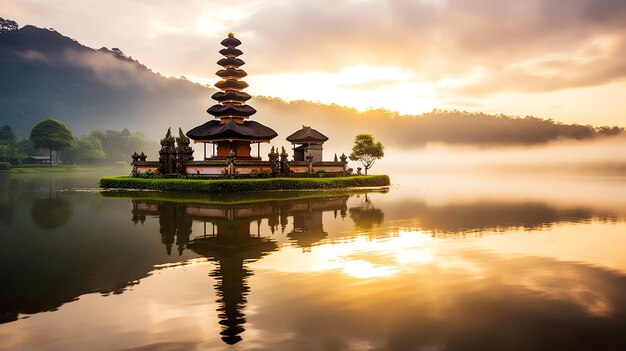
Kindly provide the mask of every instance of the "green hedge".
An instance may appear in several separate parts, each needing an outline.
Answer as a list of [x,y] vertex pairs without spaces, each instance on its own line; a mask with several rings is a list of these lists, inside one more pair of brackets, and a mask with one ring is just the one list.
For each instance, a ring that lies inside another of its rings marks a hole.
[[169,191],[194,192],[205,192],[218,193],[252,191],[291,190],[318,189],[328,189],[362,187],[388,186],[390,182],[388,175],[369,175],[367,176],[357,176],[326,178],[279,178],[257,179],[238,179],[226,180],[222,179],[208,180],[166,179],[149,179],[124,176],[112,177],[104,177],[100,179],[100,188],[133,189]]
[[10,170],[11,168],[11,164],[7,162],[0,162],[0,170]]

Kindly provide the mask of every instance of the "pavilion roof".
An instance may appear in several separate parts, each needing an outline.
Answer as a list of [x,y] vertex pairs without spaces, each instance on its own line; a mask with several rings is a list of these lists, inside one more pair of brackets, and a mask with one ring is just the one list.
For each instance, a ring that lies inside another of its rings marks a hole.
[[303,126],[303,128],[295,132],[287,137],[286,140],[293,143],[312,142],[324,142],[328,140],[328,137],[327,137],[318,131],[314,129],[309,126]]
[[270,140],[276,137],[277,133],[271,128],[265,126],[260,123],[253,121],[245,121],[241,124],[237,123],[232,120],[229,120],[224,123],[218,120],[212,120],[192,129],[185,134],[193,140],[202,140],[204,141],[229,139],[238,140]]

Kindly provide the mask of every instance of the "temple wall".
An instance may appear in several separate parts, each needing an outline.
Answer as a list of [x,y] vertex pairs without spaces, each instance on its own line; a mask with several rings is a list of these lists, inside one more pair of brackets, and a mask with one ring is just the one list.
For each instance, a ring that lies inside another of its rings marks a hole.
[[309,171],[309,167],[307,166],[290,166],[291,171],[295,173],[308,173]]
[[149,172],[156,173],[158,170],[158,166],[135,166],[135,168],[134,172],[137,173],[145,173]]
[[272,170],[271,166],[267,165],[269,166],[235,166],[235,172],[238,174],[243,174],[241,175],[249,174],[253,171],[260,172],[271,172]]
[[321,145],[311,145],[308,149],[308,151],[313,158],[312,160],[314,163],[317,162],[321,162],[323,159],[323,151]]
[[[272,173],[272,164],[267,161],[255,161],[245,160],[241,161],[235,160],[234,164],[229,166],[226,160],[216,160],[214,161],[193,161],[185,164],[185,173],[191,176],[195,175],[204,176],[221,176],[229,173],[229,167],[232,173],[242,175],[247,175],[253,172],[265,172]],[[312,172],[314,173],[319,170],[323,170],[327,173],[332,174],[344,173],[344,164],[340,162],[316,162],[312,164]],[[158,172],[158,163],[154,161],[136,162],[133,169],[134,173]],[[309,173],[309,166],[307,162],[288,162],[292,174],[304,176]]]
[[225,169],[227,169],[227,166],[216,165],[214,166],[186,166],[185,169],[187,174],[190,175],[222,175]]
[[[196,166],[185,166],[187,174],[192,175],[221,175],[225,173],[229,166],[205,165],[200,165]],[[239,166],[235,165],[234,168],[236,174],[244,175],[252,173],[254,171],[259,172],[271,172],[273,168],[269,164],[266,166]]]
[[317,170],[323,170],[328,173],[339,173],[344,171],[343,166],[334,166],[328,165],[330,166],[322,165],[313,165],[313,172],[315,172]]

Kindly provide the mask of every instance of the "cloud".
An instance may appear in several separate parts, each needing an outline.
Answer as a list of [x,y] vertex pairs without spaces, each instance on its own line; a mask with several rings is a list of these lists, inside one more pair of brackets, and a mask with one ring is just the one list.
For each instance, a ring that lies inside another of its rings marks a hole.
[[282,72],[286,70],[339,70],[343,67],[361,64],[378,65],[392,65],[414,72],[419,80],[433,80],[462,77],[479,68],[484,72],[475,82],[469,82],[459,91],[469,96],[505,91],[548,91],[606,83],[626,77],[626,68],[623,60],[626,44],[626,32],[622,24],[626,21],[626,2],[578,0],[564,4],[545,0],[533,0],[521,2],[494,0],[478,2],[463,0],[419,2],[412,1],[370,2],[335,1],[321,4],[284,2],[265,8],[247,19],[241,26],[244,31],[254,33],[254,40],[247,40],[247,47],[255,51],[266,50],[271,53],[254,64],[264,71]]
[[[314,95],[310,91],[323,91],[329,84],[312,85],[312,81],[303,81],[296,78],[319,72],[319,78],[334,77],[353,67],[394,67],[406,74],[402,85],[379,84],[384,80],[339,86],[333,83],[330,88],[343,89],[353,93],[354,99],[343,96],[331,96],[334,102],[351,105],[353,99],[365,100],[363,91],[409,91],[412,87],[427,84],[433,91],[420,101],[409,96],[412,106],[423,105],[429,108],[407,107],[410,103],[396,104],[400,99],[375,101],[375,105],[409,113],[424,112],[434,106],[448,106],[445,101],[472,101],[495,111],[525,114],[512,106],[523,97],[536,93],[547,97],[569,89],[571,100],[577,98],[573,88],[590,87],[602,88],[610,83],[626,81],[626,26],[626,2],[619,0],[570,0],[567,4],[551,0],[512,1],[508,0],[408,0],[386,1],[379,0],[261,1],[234,1],[213,3],[197,0],[182,0],[178,2],[136,0],[123,2],[95,1],[86,6],[75,0],[60,0],[55,2],[6,0],[7,17],[12,17],[22,24],[29,23],[54,28],[92,47],[119,47],[154,70],[168,76],[188,76],[201,80],[214,79],[220,40],[232,29],[243,42],[244,60],[250,77],[270,77],[278,73],[294,76],[289,89],[269,85],[253,93],[290,99],[288,90],[301,99],[329,102],[323,94]],[[579,119],[578,115],[589,103],[573,102],[557,118]],[[543,103],[540,114],[554,113]],[[612,109],[612,119],[616,119],[616,111],[621,105]],[[512,99],[494,101],[505,94]],[[597,93],[593,103],[601,103]]]

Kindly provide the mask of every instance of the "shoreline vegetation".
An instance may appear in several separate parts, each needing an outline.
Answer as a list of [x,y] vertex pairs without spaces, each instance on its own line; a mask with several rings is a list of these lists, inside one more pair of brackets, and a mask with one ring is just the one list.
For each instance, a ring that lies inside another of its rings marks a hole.
[[36,164],[32,165],[27,165],[15,166],[4,169],[0,169],[0,174],[42,173],[73,173],[77,172],[82,173],[91,173],[103,170],[117,170],[123,167],[127,168],[127,165],[119,166],[121,165],[61,165],[53,164],[55,165],[43,164]]
[[274,178],[252,179],[186,179],[140,178],[128,176],[121,176],[101,177],[99,184],[101,188],[108,189],[154,190],[159,191],[216,193],[268,191],[283,190],[303,190],[338,189],[369,187],[384,187],[390,185],[390,177],[385,175],[353,176],[318,178]]

